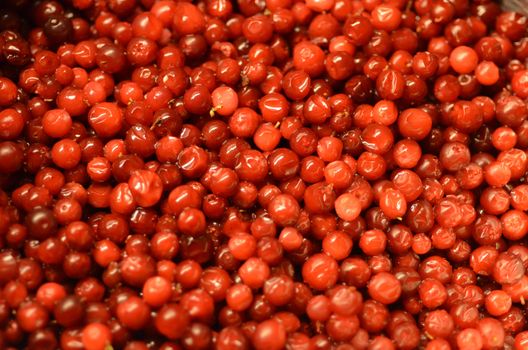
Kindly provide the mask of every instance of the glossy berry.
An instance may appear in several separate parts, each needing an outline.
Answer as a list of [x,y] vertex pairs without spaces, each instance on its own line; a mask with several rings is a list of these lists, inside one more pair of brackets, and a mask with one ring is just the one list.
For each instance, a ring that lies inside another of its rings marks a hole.
[[449,61],[452,67],[457,73],[464,74],[472,72],[477,66],[478,61],[478,57],[476,53],[472,48],[465,46],[459,46],[452,51],[449,58]]
[[85,348],[91,350],[104,350],[111,342],[111,335],[110,331],[106,325],[98,323],[93,323],[86,326],[82,331],[82,342]]

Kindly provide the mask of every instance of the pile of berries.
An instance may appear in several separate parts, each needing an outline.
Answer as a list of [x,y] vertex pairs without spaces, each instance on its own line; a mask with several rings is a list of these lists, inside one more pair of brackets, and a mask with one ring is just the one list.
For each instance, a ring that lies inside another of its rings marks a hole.
[[486,0],[81,0],[1,0],[0,19],[0,349],[62,350],[250,350],[469,350],[528,349],[526,303],[528,299],[528,22],[522,14],[501,11],[499,4]]

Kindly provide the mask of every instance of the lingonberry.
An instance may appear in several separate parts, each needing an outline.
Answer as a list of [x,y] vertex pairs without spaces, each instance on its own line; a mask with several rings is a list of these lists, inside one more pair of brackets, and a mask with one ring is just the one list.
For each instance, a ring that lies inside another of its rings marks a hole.
[[245,261],[245,262],[239,269],[239,273],[240,277],[245,284],[252,288],[258,288],[262,286],[270,274],[270,270],[268,265],[260,258],[252,257]]
[[352,239],[345,233],[340,231],[334,231],[326,236],[323,240],[323,251],[331,256],[337,260],[342,260],[346,258],[350,253],[352,249],[353,243]]
[[323,254],[315,254],[308,259],[304,264],[302,270],[303,278],[312,288],[320,290],[325,290],[335,285],[338,278],[338,265],[334,258],[328,256]]
[[391,274],[387,272],[380,272],[372,277],[368,285],[368,291],[370,296],[375,300],[380,302],[384,304],[391,304],[395,302],[400,296],[401,292],[401,286],[399,281]]
[[237,109],[238,103],[238,96],[232,88],[228,87],[219,87],[212,92],[211,96],[213,107],[213,111],[223,116],[228,116],[232,114]]
[[463,74],[472,72],[477,66],[478,62],[478,57],[476,52],[472,48],[465,46],[459,46],[454,49],[450,54],[449,60],[452,68],[458,73]]
[[91,350],[104,350],[111,343],[112,335],[109,328],[105,325],[100,323],[91,323],[83,328],[82,333],[82,343],[86,349]]
[[116,135],[122,128],[124,119],[122,111],[115,103],[103,102],[95,105],[91,108],[88,114],[88,121],[95,132],[100,136],[106,138]]
[[283,325],[279,321],[272,319],[259,323],[254,332],[252,339],[256,349],[260,350],[263,349],[271,349],[275,350],[282,349],[286,342],[286,332]]
[[253,294],[251,290],[247,285],[243,284],[235,284],[228,289],[226,295],[226,302],[230,308],[236,311],[243,311],[249,308],[253,300]]
[[443,304],[447,297],[447,292],[445,287],[436,279],[428,278],[423,281],[418,288],[418,291],[423,304],[428,308],[432,309],[437,307]]
[[25,121],[23,116],[16,110],[11,108],[3,110],[0,114],[0,126],[2,130],[0,133],[0,137],[4,140],[12,140],[18,138],[22,132],[24,128]]
[[9,79],[5,77],[1,77],[3,78],[0,78],[0,93],[2,97],[0,99],[0,105],[4,107],[7,106],[11,105],[15,100],[17,96],[17,87],[15,83]]
[[162,182],[159,176],[154,172],[147,170],[137,170],[132,173],[128,181],[130,191],[136,203],[144,207],[149,207],[155,205],[160,200],[163,189]]
[[422,110],[410,108],[402,112],[398,119],[398,127],[402,135],[416,140],[421,140],[427,136],[431,130],[432,122],[431,116]]
[[135,330],[139,330],[145,327],[150,318],[150,309],[146,303],[142,299],[138,297],[131,297],[122,302],[117,306],[116,315],[121,324],[130,329]]
[[27,1],[13,1],[3,13],[0,40],[0,106],[0,249],[0,285],[4,303],[0,302],[0,348],[143,349],[154,346],[163,349],[280,349],[284,348],[345,349],[468,349],[523,348],[526,339],[522,306],[528,297],[528,253],[522,242],[528,232],[528,186],[523,184],[528,166],[528,106],[526,17],[489,2],[418,0],[406,7],[402,1],[292,0],[239,1],[236,7],[224,0],[197,2],[110,0],[104,7],[92,0],[72,0],[67,7],[57,0],[44,0],[31,7],[29,19],[21,15]]
[[16,319],[21,329],[27,332],[33,332],[46,326],[49,321],[49,315],[47,310],[37,302],[27,302],[20,305],[17,311]]

